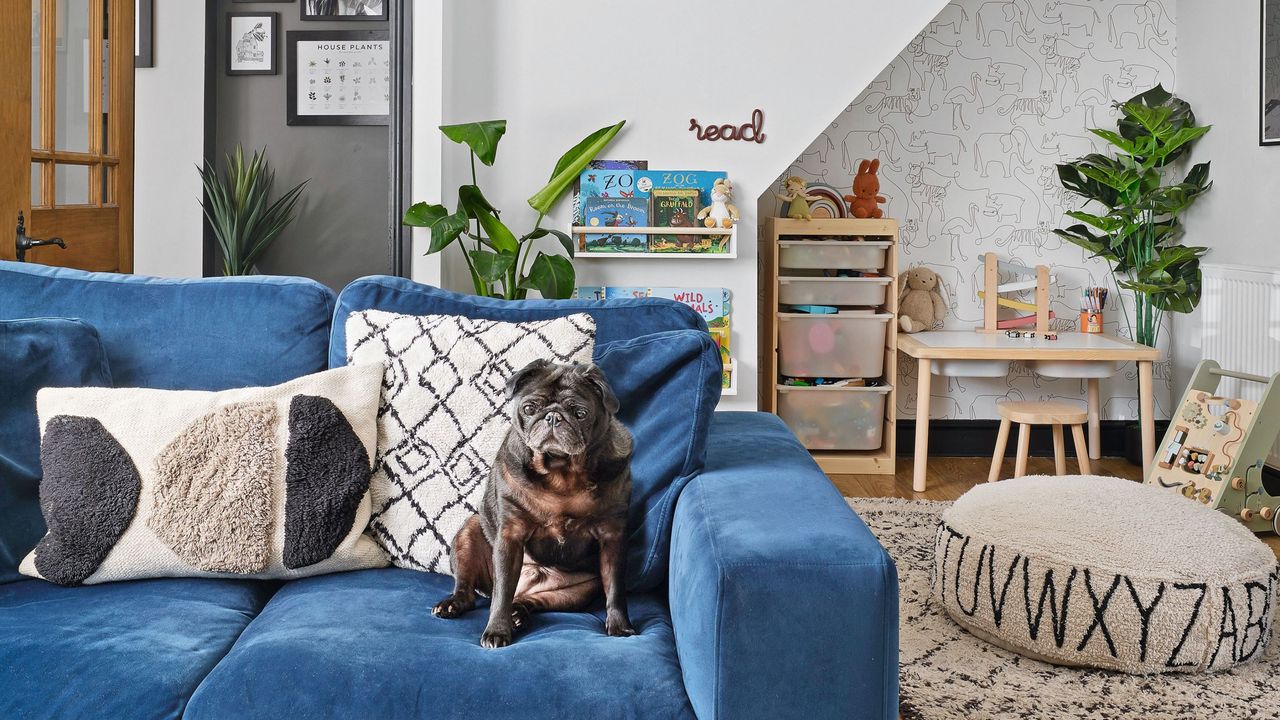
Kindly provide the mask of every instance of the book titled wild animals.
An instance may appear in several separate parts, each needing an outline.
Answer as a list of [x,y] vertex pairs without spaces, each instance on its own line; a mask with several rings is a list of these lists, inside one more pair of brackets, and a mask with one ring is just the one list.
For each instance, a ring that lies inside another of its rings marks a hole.
[[731,352],[730,348],[732,307],[731,290],[724,288],[617,286],[579,286],[574,293],[577,299],[600,300],[623,298],[664,298],[685,304],[700,314],[707,323],[709,333],[719,350],[724,371],[722,386],[728,388],[732,384],[727,372],[731,366]]
[[586,252],[647,252],[648,238],[646,234],[626,233],[626,227],[645,227],[648,223],[648,204],[643,200],[632,198],[584,197],[583,202],[584,225],[594,228],[598,227],[607,232],[600,234],[589,234],[581,236],[579,250]]

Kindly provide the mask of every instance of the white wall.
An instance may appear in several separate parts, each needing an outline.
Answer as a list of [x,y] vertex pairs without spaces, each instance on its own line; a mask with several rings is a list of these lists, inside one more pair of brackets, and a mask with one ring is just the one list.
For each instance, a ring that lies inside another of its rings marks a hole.
[[[1086,128],[1114,128],[1118,114],[1110,105],[1159,84],[1174,86],[1174,8],[1172,0],[1150,0],[1140,22],[1132,0],[1099,0],[1086,5],[1024,0],[1006,6],[986,0],[953,0],[774,182],[780,191],[784,175],[796,174],[837,197],[849,193],[859,159],[877,158],[886,214],[902,223],[901,267],[926,266],[939,274],[949,306],[947,329],[969,329],[982,324],[980,253],[991,252],[1025,265],[1049,264],[1057,278],[1049,294],[1057,329],[1076,329],[1081,287],[1111,286],[1106,331],[1124,336],[1130,335],[1107,264],[1057,237],[1051,230],[1076,223],[1063,213],[1080,208],[1081,200],[1061,189],[1054,165],[1104,147]],[[953,419],[995,418],[997,401],[1057,399],[1084,402],[1084,384],[1077,380],[1046,380],[1018,365],[1006,379],[954,378],[936,385],[931,408],[935,417]],[[1138,413],[1137,383],[1131,369],[1102,382],[1103,419],[1133,419]],[[916,363],[902,363],[898,413],[909,418],[916,411]],[[1156,401],[1161,415],[1167,411],[1168,364],[1159,363]],[[782,204],[769,196],[768,211],[776,214]]]
[[[1243,265],[1255,268],[1280,268],[1280,253],[1276,253],[1276,229],[1280,222],[1280,146],[1259,146],[1259,2],[1179,2],[1178,73],[1177,93],[1192,104],[1198,120],[1214,127],[1192,150],[1192,162],[1211,162],[1212,190],[1197,202],[1187,216],[1187,243],[1212,248],[1204,262]],[[1200,357],[1200,318],[1193,316],[1175,316],[1175,389],[1184,387]]]
[[[724,169],[732,179],[741,211],[737,260],[587,260],[576,262],[580,284],[725,286],[731,289],[735,302],[733,346],[739,365],[739,394],[722,402],[722,409],[756,407],[757,278],[755,200],[816,135],[938,11],[944,0],[889,4],[875,0],[822,0],[798,6],[755,0],[727,4],[661,0],[639,3],[614,3],[583,0],[471,0],[445,3],[445,123],[505,117],[510,123],[493,169],[480,168],[480,185],[518,233],[535,220],[525,200],[544,183],[560,154],[589,131],[625,118],[628,126],[605,154],[606,158],[647,159],[653,169]],[[766,143],[697,142],[688,130],[691,116],[705,123],[744,123],[755,107],[765,111]],[[456,186],[471,180],[465,151],[448,143],[443,164],[446,201],[453,203]],[[444,284],[460,290],[471,289],[454,247],[444,260]],[[568,202],[563,202],[548,223],[560,228],[568,224]]]
[[203,192],[196,167],[202,162],[204,142],[205,47],[205,3],[186,2],[157,2],[154,13],[155,68],[137,68],[135,75],[135,193],[134,272],[141,274],[169,277],[200,277],[202,273],[203,221],[199,200]]
[[[442,139],[437,129],[443,122],[444,78],[444,12],[442,3],[428,2],[415,5],[413,20],[412,122],[411,135],[413,145],[412,162],[412,197],[414,202],[424,201],[436,203],[440,202],[442,177],[441,162]],[[412,238],[413,248],[410,275],[417,282],[437,286],[442,284],[441,256],[424,254],[429,246],[429,230],[414,228]]]

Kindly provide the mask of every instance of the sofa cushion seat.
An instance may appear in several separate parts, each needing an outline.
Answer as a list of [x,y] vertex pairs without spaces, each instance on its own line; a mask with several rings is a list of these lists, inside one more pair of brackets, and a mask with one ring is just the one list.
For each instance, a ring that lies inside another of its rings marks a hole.
[[277,586],[272,583],[211,579],[160,579],[68,588],[33,579],[0,585],[0,718],[180,718],[194,689],[228,650]]
[[295,581],[283,586],[198,689],[187,708],[187,718],[375,717],[380,718],[653,718],[693,718],[683,685],[669,615],[660,598],[638,594],[629,599],[631,620],[638,634],[629,638],[607,637],[603,631],[603,611],[537,614],[507,649],[483,649],[478,641],[487,617],[487,601],[461,619],[445,620],[431,616],[430,607],[451,590],[451,579],[442,575],[393,568],[361,571]]

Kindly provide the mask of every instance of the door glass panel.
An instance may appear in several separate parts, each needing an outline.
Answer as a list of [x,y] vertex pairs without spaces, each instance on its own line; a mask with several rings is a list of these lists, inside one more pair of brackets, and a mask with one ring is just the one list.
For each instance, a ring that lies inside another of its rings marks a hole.
[[42,181],[43,163],[32,163],[30,184],[31,192],[31,206],[39,206],[42,204]]
[[32,88],[31,99],[31,109],[32,119],[31,128],[33,148],[41,148],[41,66],[41,25],[42,17],[39,0],[32,0],[32,38],[31,79]]
[[89,166],[77,165],[58,164],[55,168],[55,176],[54,185],[56,193],[55,205],[81,205],[89,203]]
[[90,99],[89,89],[90,57],[90,0],[59,0],[56,35],[56,68],[55,89],[57,114],[55,148],[62,150],[88,152],[90,132],[98,132],[96,122],[91,126],[89,117]]

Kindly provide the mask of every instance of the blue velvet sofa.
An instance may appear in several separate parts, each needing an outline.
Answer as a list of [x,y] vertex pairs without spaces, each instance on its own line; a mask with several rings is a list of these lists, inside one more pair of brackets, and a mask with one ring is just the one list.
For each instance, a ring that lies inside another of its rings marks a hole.
[[[306,279],[265,277],[182,281],[88,273],[0,262],[0,550],[0,718],[514,718],[892,719],[897,717],[897,581],[893,562],[781,422],[765,413],[714,412],[700,374],[679,398],[635,382],[629,396],[650,402],[633,428],[638,444],[681,447],[670,478],[635,503],[633,543],[649,548],[640,558],[632,547],[629,604],[636,637],[605,637],[602,612],[540,614],[509,648],[489,651],[478,646],[484,609],[458,620],[436,619],[428,609],[451,588],[448,577],[393,568],[334,574],[285,583],[226,579],[163,579],[66,588],[19,576],[14,567],[44,532],[37,502],[39,459],[34,393],[42,385],[96,385],[204,389],[274,384],[344,362],[343,318],[353,310],[373,307],[406,313],[451,312],[505,319],[545,317],[586,310],[598,320],[597,361],[619,343],[667,354],[680,334],[703,329],[700,319],[681,305],[656,301],[502,303],[459,295],[384,276],[359,280],[338,295]],[[627,365],[609,368],[614,384],[628,385]],[[697,350],[679,362],[691,366],[707,356]]]

